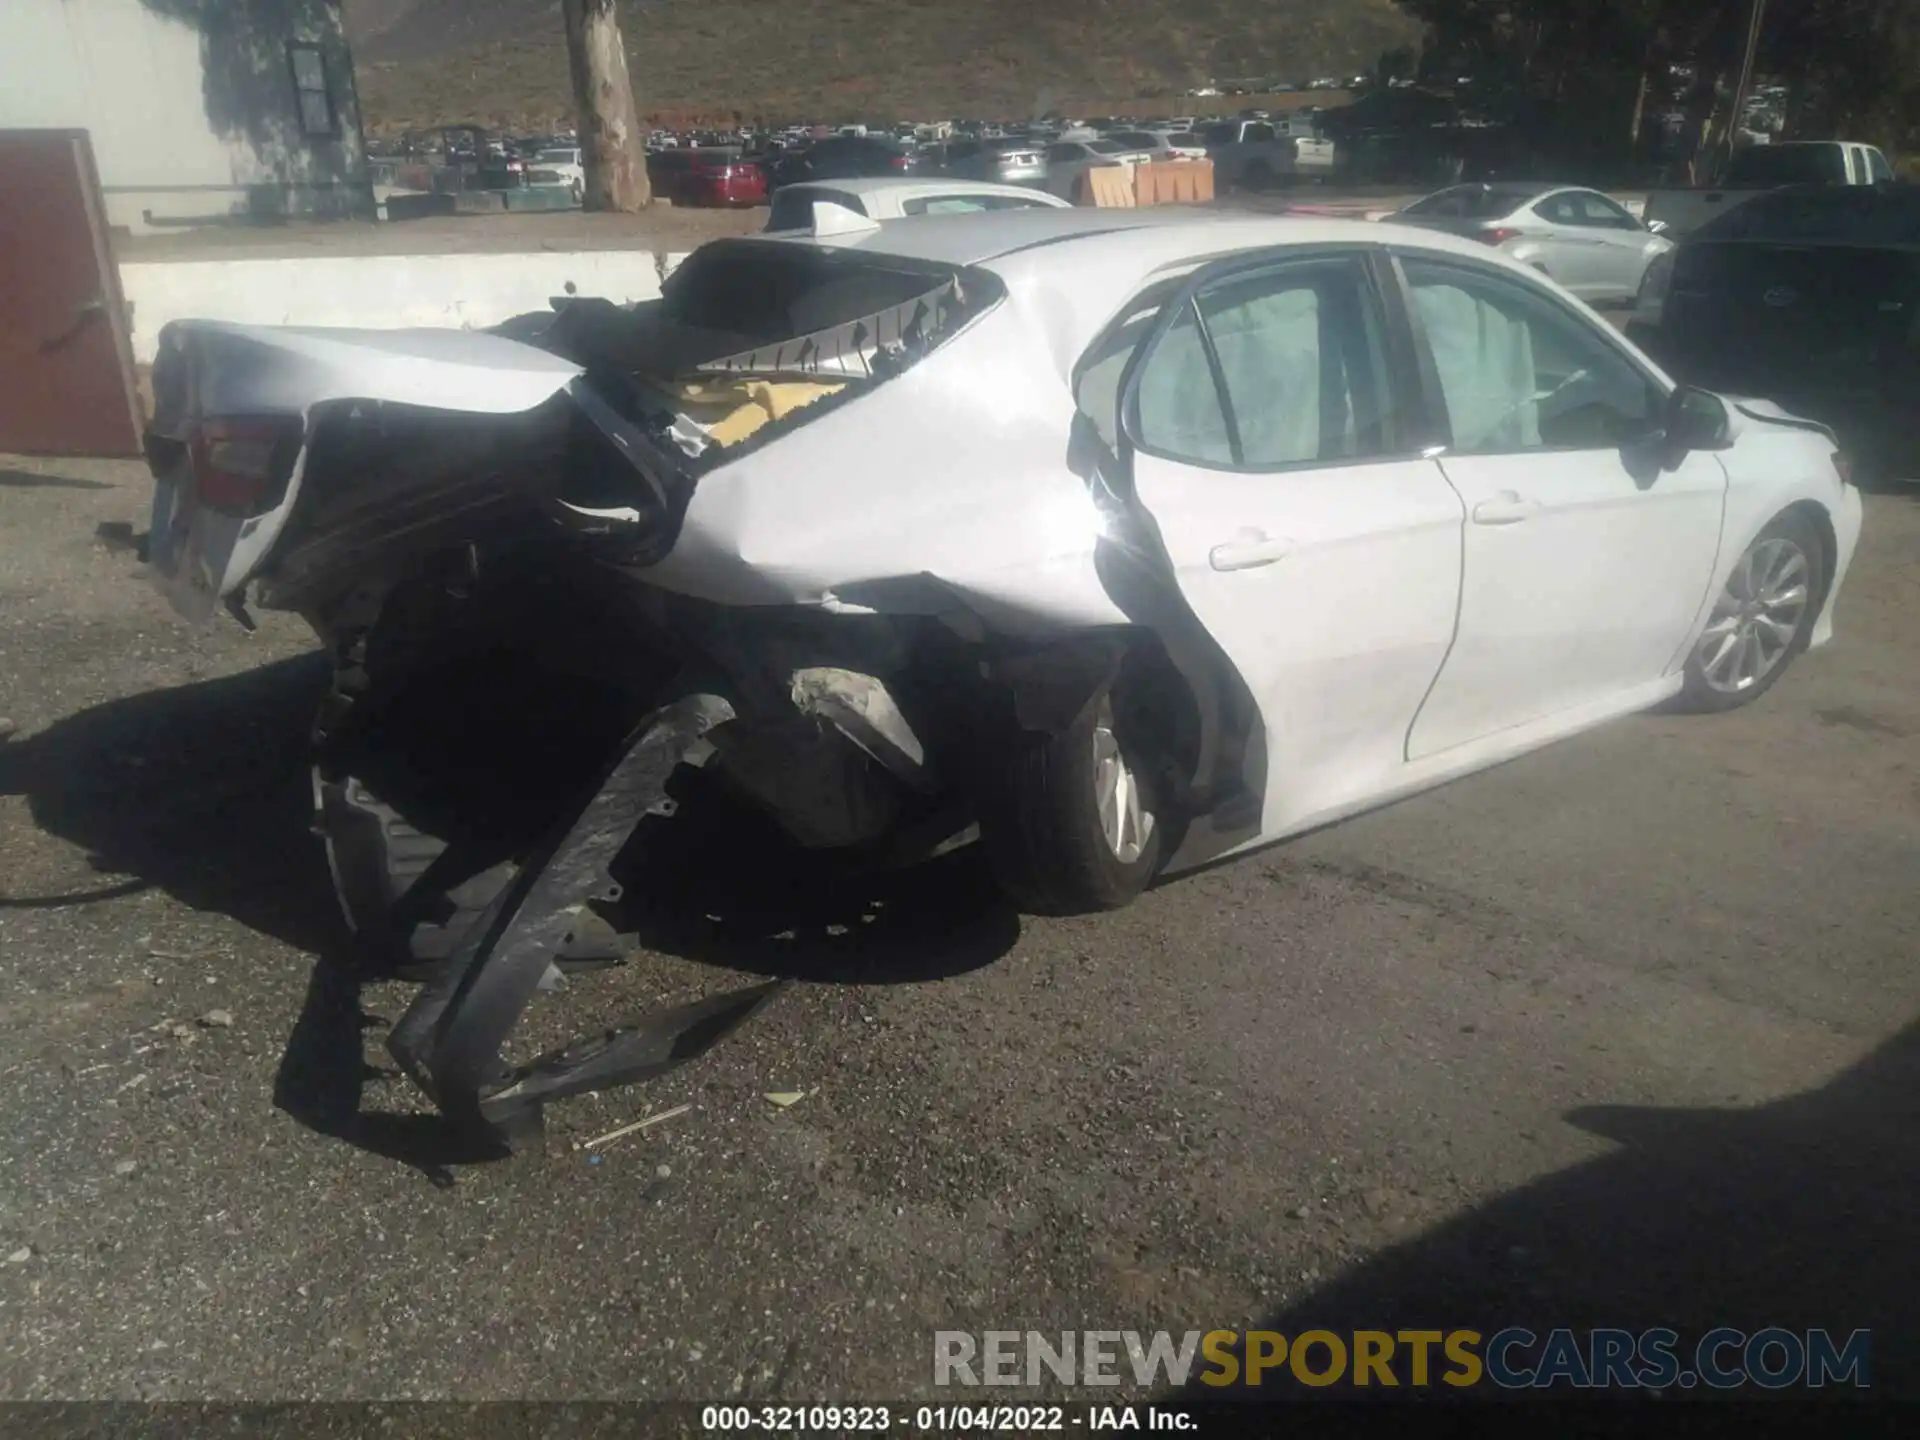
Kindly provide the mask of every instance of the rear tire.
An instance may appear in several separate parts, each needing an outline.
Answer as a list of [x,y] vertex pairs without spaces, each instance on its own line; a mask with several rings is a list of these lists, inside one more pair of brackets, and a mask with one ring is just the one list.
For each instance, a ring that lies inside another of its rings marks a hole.
[[1071,914],[1115,910],[1130,904],[1149,885],[1160,865],[1165,824],[1152,770],[1116,719],[1111,688],[1092,701],[1072,724],[1056,734],[1020,733],[1011,758],[1001,762],[982,807],[982,837],[1000,885],[1023,909],[1040,914]]
[[1827,580],[1824,548],[1814,526],[1803,516],[1790,512],[1778,516],[1764,529],[1738,561],[1685,665],[1685,683],[1676,707],[1698,713],[1724,712],[1750,704],[1773,687],[1808,644],[1824,599]]

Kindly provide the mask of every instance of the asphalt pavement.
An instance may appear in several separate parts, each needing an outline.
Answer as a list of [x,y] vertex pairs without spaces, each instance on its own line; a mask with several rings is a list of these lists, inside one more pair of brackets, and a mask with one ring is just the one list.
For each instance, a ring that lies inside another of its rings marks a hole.
[[[1873,496],[1836,638],[1751,709],[1724,718],[1638,717],[1314,836],[1165,885],[1117,916],[1040,922],[1007,913],[965,856],[901,884],[871,918],[755,946],[689,929],[564,998],[590,1018],[775,973],[801,982],[739,1035],[663,1082],[555,1106],[546,1153],[476,1165],[448,1146],[380,1044],[411,993],[398,983],[357,988],[324,960],[344,945],[307,815],[300,741],[323,671],[298,621],[184,629],[142,582],[124,536],[143,525],[149,482],[136,464],[0,461],[0,831],[0,1394],[8,1398],[644,1398],[896,1401],[930,1395],[933,1331],[1015,1329],[1551,1325],[1872,1327],[1877,1391],[1920,1390],[1920,883],[1920,492]],[[584,1140],[682,1104],[677,1117],[589,1150]]]

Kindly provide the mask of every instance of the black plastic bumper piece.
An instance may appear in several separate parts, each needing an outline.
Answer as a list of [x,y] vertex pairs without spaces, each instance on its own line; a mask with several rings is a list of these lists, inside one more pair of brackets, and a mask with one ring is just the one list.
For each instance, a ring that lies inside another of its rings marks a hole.
[[691,695],[657,712],[643,725],[597,791],[565,831],[545,844],[464,934],[440,975],[416,999],[389,1036],[388,1051],[462,1134],[506,1153],[541,1135],[543,1106],[549,1100],[649,1079],[698,1056],[761,1008],[787,982],[775,981],[644,1016],[628,1026],[581,1039],[516,1068],[505,1063],[500,1050],[579,926],[594,918],[588,903],[620,898],[607,870],[637,825],[651,813],[664,814],[668,778],[714,727],[734,718],[732,706],[718,695]]

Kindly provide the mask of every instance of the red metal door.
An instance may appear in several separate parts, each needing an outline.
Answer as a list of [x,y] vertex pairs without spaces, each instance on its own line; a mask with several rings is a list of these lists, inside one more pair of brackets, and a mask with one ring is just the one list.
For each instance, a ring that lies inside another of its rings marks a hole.
[[84,130],[0,130],[0,452],[120,456],[141,454],[141,421],[125,313],[90,142]]

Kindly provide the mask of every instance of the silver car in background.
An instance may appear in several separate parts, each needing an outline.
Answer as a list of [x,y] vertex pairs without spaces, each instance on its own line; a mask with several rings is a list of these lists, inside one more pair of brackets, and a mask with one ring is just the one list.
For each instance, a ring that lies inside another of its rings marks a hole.
[[1481,241],[1544,273],[1577,296],[1593,302],[1634,301],[1652,261],[1676,248],[1673,243],[1608,196],[1591,189],[1533,183],[1457,185],[1443,189],[1388,217],[1391,222],[1444,231]]
[[1044,187],[1049,177],[1049,167],[1044,143],[1022,136],[953,141],[947,145],[945,153],[945,172],[952,177],[1008,184]]

